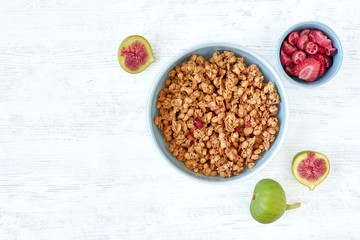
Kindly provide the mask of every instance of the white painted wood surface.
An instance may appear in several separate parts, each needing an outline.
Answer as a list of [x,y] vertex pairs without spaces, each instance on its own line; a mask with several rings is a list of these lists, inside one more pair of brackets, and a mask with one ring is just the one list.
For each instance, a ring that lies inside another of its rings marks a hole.
[[[360,189],[360,124],[360,63],[359,50],[360,28],[360,6],[357,1],[220,1],[203,0],[195,1],[130,1],[28,0],[0,2],[0,240],[84,239],[88,240],[129,239],[360,239]],[[225,41],[242,45],[258,53],[275,67],[275,50],[278,39],[282,32],[292,25],[304,20],[316,20],[326,23],[340,36],[344,50],[343,66],[337,76],[329,83],[315,89],[306,89],[284,82],[289,98],[291,115],[289,132],[281,150],[265,170],[250,179],[215,185],[195,181],[178,173],[159,154],[152,143],[146,121],[146,114],[149,92],[159,71],[172,57],[193,45],[211,41]],[[261,225],[252,219],[248,210],[254,185],[262,178],[272,178],[280,182],[285,190],[289,203],[302,202],[301,208],[285,213],[281,219],[271,225]],[[290,169],[292,156],[303,149],[313,149],[327,154],[331,162],[331,171],[327,179],[312,192],[295,180]],[[144,35],[152,45],[157,62],[141,74],[131,75],[121,70],[116,57],[118,45],[126,36],[134,34]]]

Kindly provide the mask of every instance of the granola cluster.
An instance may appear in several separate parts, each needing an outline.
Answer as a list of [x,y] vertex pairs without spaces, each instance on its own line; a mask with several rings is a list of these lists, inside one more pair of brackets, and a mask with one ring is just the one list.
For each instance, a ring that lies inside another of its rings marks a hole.
[[186,167],[197,173],[213,176],[229,177],[233,175],[238,175],[247,167],[252,168],[263,152],[270,148],[270,143],[274,141],[279,128],[278,120],[275,116],[278,112],[277,104],[281,101],[275,85],[271,82],[267,83],[263,82],[264,77],[256,65],[246,66],[244,57],[235,57],[234,52],[226,51],[222,52],[216,51],[207,62],[202,56],[192,55],[190,60],[175,68],[168,73],[169,78],[165,80],[166,86],[160,91],[156,105],[160,114],[155,117],[154,121],[163,133],[166,141],[170,143],[168,148],[178,160],[183,161]]

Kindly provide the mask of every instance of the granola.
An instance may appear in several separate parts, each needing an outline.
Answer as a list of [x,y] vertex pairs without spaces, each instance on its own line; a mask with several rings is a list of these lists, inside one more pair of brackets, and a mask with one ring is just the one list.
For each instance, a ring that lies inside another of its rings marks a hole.
[[277,104],[281,101],[275,85],[271,82],[263,82],[264,78],[257,66],[253,64],[246,66],[244,57],[236,57],[232,51],[219,52],[217,50],[207,62],[202,56],[192,55],[189,61],[184,62],[181,66],[177,66],[168,73],[169,78],[165,82],[166,86],[159,93],[156,105],[160,113],[155,117],[154,122],[164,134],[165,141],[170,143],[168,148],[179,161],[183,161],[186,167],[197,173],[213,176],[229,177],[233,175],[239,175],[246,167],[251,168],[255,166],[257,160],[261,158],[262,153],[270,148],[270,144],[274,141],[279,130],[279,123],[276,117],[278,110]]

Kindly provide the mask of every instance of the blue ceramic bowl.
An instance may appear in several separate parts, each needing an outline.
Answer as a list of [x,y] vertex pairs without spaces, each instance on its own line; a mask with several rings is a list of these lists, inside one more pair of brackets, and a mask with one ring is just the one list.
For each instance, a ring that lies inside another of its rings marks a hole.
[[[332,29],[326,25],[322,23],[313,21],[309,21],[305,22],[302,22],[295,25],[290,28],[286,31],[284,33],[280,38],[278,44],[276,52],[276,60],[281,77],[286,79],[293,84],[302,86],[307,87],[314,87],[322,85],[326,83],[332,79],[336,75],[340,68],[342,63],[343,55],[343,51],[342,46],[338,37]],[[335,48],[337,48],[337,54],[333,56],[333,65],[325,71],[324,76],[318,77],[315,81],[311,82],[307,82],[296,77],[290,76],[286,73],[280,61],[280,50],[283,42],[291,32],[295,31],[299,32],[307,28],[310,29],[317,29],[323,32],[328,38],[332,40],[332,43]]]
[[[289,108],[284,86],[279,77],[272,67],[259,56],[244,48],[236,45],[225,43],[210,43],[194,47],[180,54],[173,59],[164,67],[155,80],[155,84],[150,94],[148,110],[148,121],[151,135],[157,148],[165,159],[178,170],[183,173],[196,179],[214,182],[223,182],[238,179],[243,179],[255,174],[265,167],[275,156],[279,150],[284,140],[288,128],[289,116]],[[280,129],[275,140],[268,151],[264,152],[263,157],[256,161],[256,166],[251,169],[248,168],[239,175],[228,178],[223,178],[219,176],[215,177],[211,177],[193,172],[185,167],[184,163],[176,159],[168,149],[169,144],[164,141],[164,137],[161,131],[154,123],[155,116],[159,114],[156,104],[159,92],[165,85],[165,81],[168,77],[167,73],[177,65],[181,65],[185,61],[189,60],[190,56],[193,54],[202,55],[205,59],[209,59],[216,50],[222,51],[226,50],[233,51],[236,56],[240,56],[246,59],[245,63],[248,65],[252,64],[256,64],[264,76],[264,82],[271,81],[276,85],[281,101],[278,106],[279,110],[277,117],[279,119]]]

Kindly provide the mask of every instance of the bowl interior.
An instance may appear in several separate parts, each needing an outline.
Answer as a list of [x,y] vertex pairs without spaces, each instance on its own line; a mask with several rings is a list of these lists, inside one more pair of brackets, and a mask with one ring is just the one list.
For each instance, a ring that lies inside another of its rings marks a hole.
[[[284,87],[278,76],[272,68],[260,57],[239,46],[228,44],[206,44],[189,50],[174,58],[160,73],[157,78],[149,99],[149,107],[148,118],[151,134],[156,145],[164,157],[170,161],[173,166],[182,172],[197,179],[218,182],[223,182],[247,177],[262,169],[274,156],[278,151],[285,137],[288,123],[288,112],[287,99]],[[247,65],[256,64],[264,76],[264,82],[272,81],[276,86],[282,101],[278,105],[279,111],[277,117],[279,120],[280,130],[275,140],[268,151],[264,152],[262,158],[256,161],[256,166],[251,169],[248,168],[239,175],[228,178],[223,178],[219,176],[215,177],[211,177],[193,172],[185,167],[184,163],[176,159],[168,149],[169,144],[165,142],[163,135],[159,128],[154,123],[154,118],[159,112],[156,106],[158,95],[160,91],[165,85],[165,80],[168,78],[167,73],[177,65],[181,65],[181,63],[188,60],[192,54],[202,55],[206,60],[210,58],[216,50],[222,51],[226,50],[233,51],[236,56],[244,57]]]
[[[308,22],[304,22],[297,24],[293,26],[284,33],[279,40],[278,47],[277,46],[276,56],[277,60],[276,60],[279,70],[281,76],[286,79],[295,84],[308,87],[312,87],[319,86],[326,83],[334,77],[339,70],[341,66],[343,57],[343,52],[341,44],[339,38],[331,28],[324,24],[319,22],[310,21]],[[332,43],[335,48],[337,48],[337,54],[333,56],[333,64],[330,68],[326,70],[323,76],[319,77],[313,82],[307,82],[300,79],[296,77],[289,76],[284,70],[280,61],[280,51],[282,43],[285,39],[291,32],[296,31],[300,32],[301,30],[308,29],[306,28],[313,29],[318,29],[322,31],[328,38],[332,40]]]

